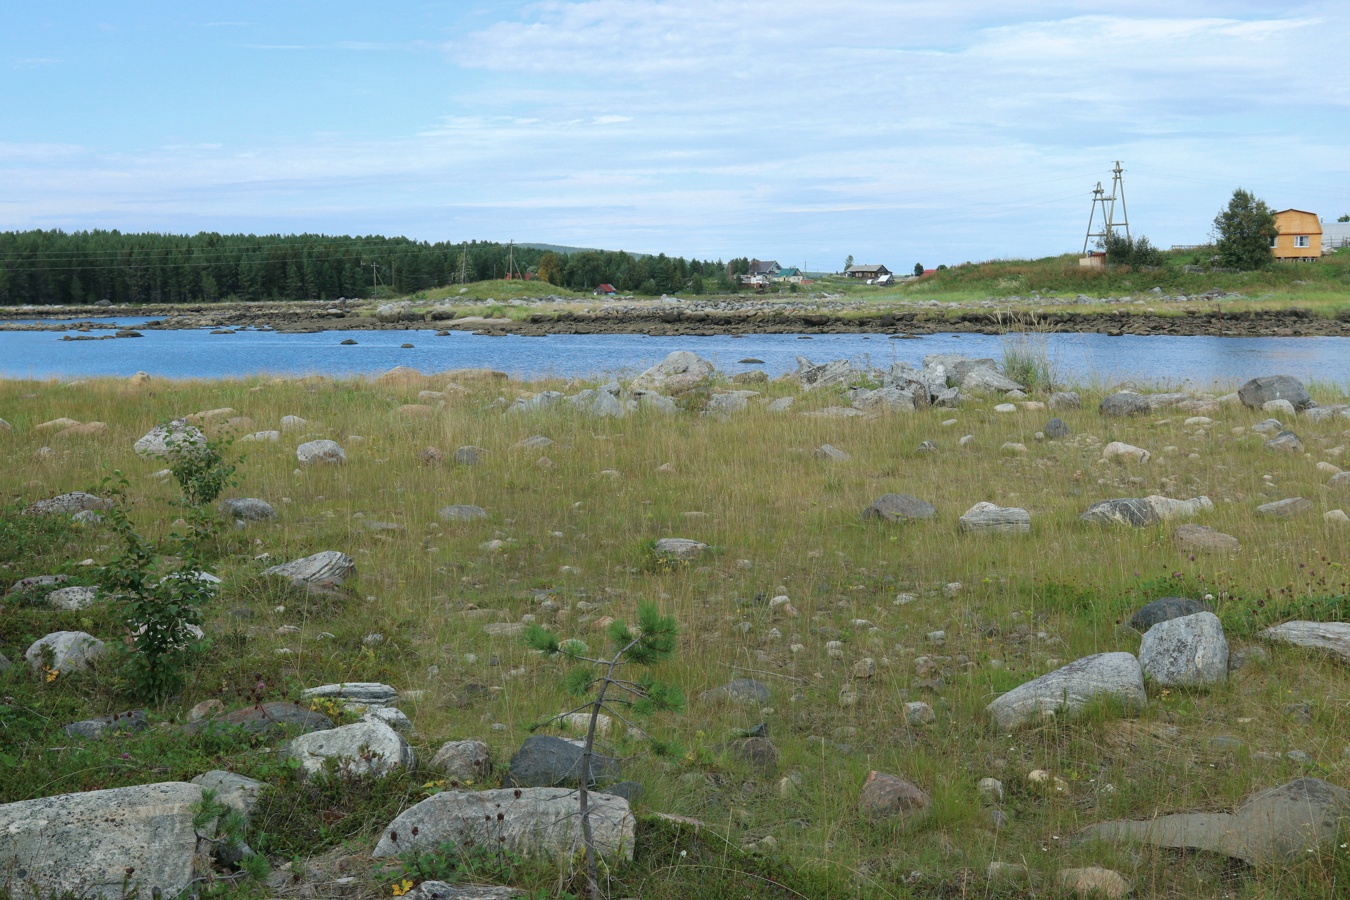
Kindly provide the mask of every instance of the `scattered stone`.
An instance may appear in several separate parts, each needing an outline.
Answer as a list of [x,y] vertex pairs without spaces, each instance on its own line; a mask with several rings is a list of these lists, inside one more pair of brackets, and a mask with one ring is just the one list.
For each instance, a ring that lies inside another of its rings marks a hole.
[[1173,540],[1179,549],[1186,550],[1212,552],[1237,552],[1240,548],[1240,543],[1235,537],[1218,531],[1211,527],[1193,524],[1183,524],[1177,526],[1173,533]]
[[888,774],[872,771],[868,776],[861,790],[859,802],[860,813],[871,818],[898,818],[906,822],[922,819],[932,807],[932,799],[928,794],[907,780]]
[[1012,507],[1006,508],[987,502],[981,502],[976,504],[958,519],[960,529],[967,532],[1030,533],[1030,514],[1024,509]]
[[201,786],[172,782],[66,794],[0,805],[0,866],[8,890],[28,896],[71,895],[119,900],[138,888],[142,896],[176,897],[193,883],[198,837],[194,824],[195,810],[201,800]]
[[[584,742],[570,740],[549,735],[533,735],[526,740],[513,756],[503,780],[503,787],[537,788],[542,787],[578,787],[580,782]],[[590,780],[593,785],[617,781],[621,778],[619,760],[594,752],[590,761]]]
[[78,611],[88,608],[98,596],[99,590],[96,586],[75,586],[59,589],[47,595],[47,604],[55,609],[67,611]]
[[1338,658],[1341,662],[1350,663],[1350,623],[1336,622],[1290,621],[1264,630],[1259,636],[1265,640],[1309,649],[1325,651]]
[[1004,787],[1002,782],[998,779],[991,777],[984,777],[979,782],[977,786],[977,792],[986,802],[995,803],[1001,803],[1004,798]]
[[236,710],[225,715],[190,721],[183,727],[187,734],[195,734],[204,730],[229,729],[239,729],[248,734],[280,734],[291,730],[306,733],[334,728],[334,722],[324,715],[288,701],[273,701]]
[[1006,442],[1000,447],[1000,451],[1003,455],[1014,456],[1025,456],[1029,452],[1025,444],[1018,442]]
[[309,425],[308,420],[298,416],[290,415],[281,417],[279,421],[281,432],[290,432],[303,430]]
[[1296,434],[1290,431],[1285,430],[1280,432],[1273,438],[1264,442],[1264,449],[1295,454],[1303,454],[1304,446]]
[[1094,503],[1079,516],[1082,521],[1098,524],[1119,524],[1131,527],[1143,527],[1156,524],[1160,521],[1154,509],[1143,498],[1117,498]]
[[690,539],[680,538],[663,538],[656,541],[653,550],[657,557],[672,560],[690,560],[696,558],[708,549],[708,545],[704,543]]
[[274,430],[267,430],[244,435],[238,439],[240,442],[249,443],[275,443],[280,441],[280,431]]
[[354,561],[348,556],[338,551],[329,550],[321,552],[305,558],[265,569],[262,575],[277,575],[308,584],[317,584],[325,582],[341,582],[355,571]]
[[846,452],[834,447],[829,444],[823,444],[814,451],[812,455],[818,459],[839,462],[847,461],[850,457]]
[[452,457],[455,464],[463,466],[475,466],[480,464],[487,451],[483,448],[469,445],[457,448]]
[[216,698],[212,698],[198,703],[191,708],[186,715],[186,722],[195,722],[225,713],[225,707],[222,701]]
[[898,494],[888,493],[879,498],[862,511],[863,520],[878,519],[888,522],[916,521],[934,518],[937,514],[936,508],[928,502],[908,494]]
[[1139,662],[1146,676],[1161,686],[1203,687],[1224,682],[1227,678],[1229,657],[1228,646],[1221,622],[1213,613],[1205,611],[1170,619],[1155,624],[1144,634],[1139,651]]
[[[871,416],[878,416],[913,412],[917,406],[914,393],[895,387],[884,387],[873,390],[856,392],[852,401],[853,407]],[[927,393],[924,391],[923,402],[927,403]]]
[[335,701],[345,706],[353,706],[364,708],[389,706],[398,698],[398,690],[389,685],[371,682],[348,682],[329,684],[302,690],[301,698],[305,700],[324,699]]
[[404,738],[387,725],[379,722],[360,722],[353,724],[304,734],[286,744],[285,752],[291,758],[296,759],[307,774],[313,775],[323,771],[327,760],[335,760],[338,770],[348,775],[382,775],[396,768],[412,769],[415,761],[413,751]]
[[1062,419],[1057,417],[1049,420],[1044,426],[1043,431],[1046,437],[1052,440],[1057,440],[1068,438],[1071,434],[1069,427]]
[[852,668],[852,676],[854,679],[865,680],[870,679],[875,676],[877,667],[875,659],[868,657],[859,660],[855,662]]
[[1106,417],[1131,417],[1143,415],[1149,413],[1153,407],[1143,395],[1132,393],[1122,392],[1106,396],[1099,406],[1099,415]]
[[1151,457],[1149,451],[1123,442],[1115,441],[1104,446],[1102,452],[1102,459],[1109,460],[1131,461],[1138,463],[1147,463]]
[[[431,851],[451,841],[461,846],[487,847],[528,858],[571,860],[583,847],[576,791],[564,788],[527,786],[517,790],[507,789],[476,792],[442,791],[405,810],[386,827],[372,856],[376,858],[398,857],[418,850]],[[631,859],[635,842],[635,820],[624,798],[595,792],[589,796],[589,821],[596,849],[602,857]]]
[[446,741],[428,764],[430,768],[450,779],[465,783],[481,783],[491,774],[492,766],[487,745],[481,741],[475,740]]
[[221,501],[220,505],[223,512],[235,518],[247,521],[262,521],[276,518],[277,514],[274,508],[265,501],[255,498],[232,498]]
[[[1334,509],[1324,513],[1323,517],[1325,522],[1338,525],[1350,524],[1350,515],[1343,510],[1339,509]],[[76,515],[85,515],[82,513]]]
[[33,503],[21,510],[23,515],[68,515],[88,510],[99,511],[106,511],[112,508],[113,504],[111,500],[83,492],[71,492]]
[[1083,897],[1095,897],[1104,900],[1122,900],[1133,892],[1133,885],[1118,872],[1098,867],[1062,868],[1057,874],[1057,880],[1064,889]]
[[340,465],[345,463],[345,450],[333,440],[317,440],[304,443],[297,447],[296,454],[298,460],[301,465]]
[[105,644],[91,635],[78,631],[52,632],[36,641],[25,651],[25,659],[33,671],[38,672],[45,670],[57,672],[61,675],[87,671],[91,664],[105,654]]
[[766,736],[751,736],[729,742],[726,749],[733,759],[759,773],[766,775],[774,773],[777,769],[779,761],[779,753],[776,747]]
[[931,724],[936,720],[936,714],[928,703],[920,701],[905,702],[903,708],[906,721],[910,726],[915,727]]
[[487,518],[487,512],[480,507],[472,505],[454,505],[441,508],[438,512],[438,516],[442,521],[451,522],[468,522]]
[[92,740],[115,734],[141,731],[150,727],[144,708],[77,722],[65,726],[64,731],[68,736]]
[[630,384],[630,390],[653,390],[668,394],[676,394],[689,390],[706,382],[715,370],[713,364],[688,351],[676,351],[669,354],[663,361],[639,374]]
[[1289,518],[1309,512],[1313,509],[1313,504],[1305,498],[1295,497],[1259,505],[1256,509],[1257,514],[1280,518]]
[[1011,403],[1003,403],[994,406],[994,410],[995,412],[1004,414],[1017,412],[1017,407]]
[[1010,729],[1037,723],[1043,719],[1061,712],[1071,715],[1100,697],[1116,698],[1131,710],[1148,706],[1142,670],[1138,661],[1131,653],[1113,652],[1088,656],[1013,689],[994,700],[986,708],[999,728]]
[[1171,620],[1210,611],[1208,607],[1200,601],[1181,597],[1163,597],[1149,603],[1136,612],[1129,621],[1129,626],[1142,634],[1147,632],[1157,624]]
[[1305,386],[1295,377],[1288,375],[1274,375],[1255,378],[1245,383],[1238,391],[1238,397],[1247,408],[1263,408],[1264,404],[1273,400],[1286,400],[1297,410],[1307,409],[1313,402]]
[[1068,410],[1079,409],[1081,405],[1080,398],[1077,392],[1055,392],[1050,395],[1048,402],[1049,408],[1053,410]]
[[176,419],[166,424],[156,426],[133,444],[133,451],[143,458],[161,458],[172,459],[183,453],[193,453],[205,448],[207,439],[204,433],[184,419]]
[[727,683],[703,692],[699,699],[703,702],[719,702],[748,703],[762,705],[770,702],[771,690],[764,684],[754,679],[738,678]]

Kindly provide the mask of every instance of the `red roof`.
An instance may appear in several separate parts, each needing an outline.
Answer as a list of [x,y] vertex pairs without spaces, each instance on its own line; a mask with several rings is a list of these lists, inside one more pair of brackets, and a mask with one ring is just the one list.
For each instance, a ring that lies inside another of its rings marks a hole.
[[597,293],[617,294],[617,290],[611,285],[601,283],[596,289]]

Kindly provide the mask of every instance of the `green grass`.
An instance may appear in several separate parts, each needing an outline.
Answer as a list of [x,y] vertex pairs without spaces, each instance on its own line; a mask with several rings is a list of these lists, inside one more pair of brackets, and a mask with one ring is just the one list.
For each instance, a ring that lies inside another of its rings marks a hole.
[[[280,519],[226,533],[216,551],[224,587],[204,617],[213,644],[180,693],[150,711],[155,722],[175,722],[204,698],[245,707],[258,680],[270,701],[322,682],[372,680],[427,692],[402,706],[417,727],[411,743],[424,761],[447,739],[484,738],[501,768],[535,722],[562,709],[556,667],[514,640],[483,635],[483,622],[534,615],[566,637],[601,640],[592,623],[604,614],[631,620],[638,601],[653,600],[683,626],[678,655],[656,673],[692,698],[686,714],[658,716],[653,729],[689,749],[689,757],[666,761],[620,739],[630,776],[647,787],[639,810],[694,816],[709,824],[697,834],[644,818],[637,859],[615,870],[615,896],[891,897],[1031,896],[1031,889],[986,884],[989,860],[1027,861],[1041,885],[1067,864],[1118,867],[1148,896],[1320,897],[1340,890],[1347,864],[1337,853],[1275,871],[1232,871],[1222,862],[1073,844],[1075,830],[1106,818],[1229,808],[1251,791],[1309,773],[1347,784],[1348,670],[1312,654],[1272,647],[1272,660],[1207,693],[1153,691],[1149,709],[1133,720],[1106,706],[1078,720],[1007,735],[990,727],[982,709],[995,694],[1087,653],[1138,649],[1138,638],[1119,627],[1138,606],[1161,595],[1209,595],[1237,648],[1286,615],[1345,618],[1350,531],[1322,520],[1322,511],[1350,506],[1350,495],[1330,493],[1315,461],[1345,462],[1346,419],[1295,423],[1306,457],[1269,453],[1247,428],[1267,415],[1223,405],[1205,430],[1173,411],[1133,420],[1100,420],[1090,391],[1081,411],[993,413],[993,399],[880,420],[816,419],[795,414],[842,402],[822,392],[802,393],[788,416],[752,409],[722,422],[687,413],[600,421],[565,411],[506,417],[497,400],[565,384],[479,384],[422,420],[397,412],[444,377],[371,381],[320,379],[128,383],[94,379],[74,390],[51,383],[0,381],[0,412],[16,429],[1,437],[0,592],[25,575],[86,572],[116,549],[107,530],[18,518],[16,507],[59,492],[93,488],[111,467],[128,474],[136,527],[158,541],[178,515],[176,487],[130,445],[162,419],[228,405],[266,429],[289,413],[309,418],[307,432],[247,446],[240,495],[266,498]],[[0,803],[68,791],[187,778],[211,768],[229,768],[275,785],[248,838],[280,865],[293,857],[368,852],[384,823],[425,792],[422,774],[341,789],[304,783],[261,743],[182,737],[166,727],[87,745],[63,735],[67,722],[131,708],[125,686],[106,674],[45,682],[22,665],[23,650],[42,633],[71,628],[118,640],[114,607],[59,614],[13,598],[0,601],[0,651],[19,664],[0,678]],[[1191,557],[1174,549],[1168,527],[1135,530],[1091,528],[1076,518],[1094,500],[1152,494],[1211,497],[1217,507],[1198,521],[1239,537],[1241,554]],[[859,817],[857,792],[871,769],[909,777],[936,800],[929,820],[903,830]],[[314,598],[260,576],[262,566],[330,548],[350,553],[359,567],[339,597]],[[1032,535],[975,538],[958,532],[956,516],[981,499],[1032,510]],[[937,520],[894,527],[862,522],[860,510],[883,492],[914,493],[939,507]],[[718,750],[731,736],[763,720],[782,755],[776,774],[755,773]],[[699,692],[738,676],[761,678],[774,692],[766,708],[700,703]],[[348,450],[346,467],[296,471],[294,446],[308,437],[333,437]],[[650,542],[665,536],[698,538],[716,550],[685,566],[655,565]],[[995,831],[973,785],[986,774],[1005,781],[1009,825]],[[61,439],[33,427],[58,416],[107,422],[106,437]],[[1257,503],[1298,494],[1313,500],[1316,512],[1282,523],[1255,516]],[[521,870],[522,885],[556,896],[579,885],[569,867]],[[421,464],[418,452],[473,444],[488,450],[478,467]],[[1100,463],[1100,445],[1122,439],[1155,453],[1143,467]],[[484,506],[488,521],[442,524],[435,510],[455,502]],[[907,726],[900,705],[909,699],[930,702],[939,719],[930,727]],[[1046,797],[1025,779],[1037,767],[1063,777],[1068,793]],[[1076,437],[1052,444],[1033,437],[1051,414],[1065,418]],[[1250,757],[1298,748],[1314,756],[1312,768]],[[1313,704],[1313,724],[1290,726],[1283,708],[1296,700]],[[767,857],[742,855],[740,847],[772,835],[780,849]],[[827,463],[809,452],[827,441],[851,454],[847,462]],[[776,617],[766,599],[786,592],[800,617]],[[1247,750],[1219,753],[1207,744],[1216,735],[1240,737]],[[878,661],[875,678],[853,682],[851,666],[866,656]],[[534,433],[557,442],[541,452],[510,449]],[[1005,440],[1028,445],[1025,458],[999,454]],[[780,796],[779,778],[800,776],[795,794]],[[851,683],[858,703],[841,707],[840,690]],[[1314,387],[1322,403],[1337,400],[1332,386]],[[829,640],[842,641],[843,659],[826,655]],[[936,441],[937,454],[916,453],[921,440]],[[773,382],[766,398],[793,392]]]

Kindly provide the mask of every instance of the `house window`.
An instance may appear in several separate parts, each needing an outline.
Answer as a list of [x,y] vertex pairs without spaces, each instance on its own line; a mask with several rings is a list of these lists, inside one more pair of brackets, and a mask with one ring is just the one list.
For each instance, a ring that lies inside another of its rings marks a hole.
[[1300,248],[1306,248],[1310,246],[1310,237],[1306,235],[1299,235],[1294,237],[1294,246]]
[[1270,240],[1270,247],[1273,249],[1277,248],[1278,236],[1272,236]]

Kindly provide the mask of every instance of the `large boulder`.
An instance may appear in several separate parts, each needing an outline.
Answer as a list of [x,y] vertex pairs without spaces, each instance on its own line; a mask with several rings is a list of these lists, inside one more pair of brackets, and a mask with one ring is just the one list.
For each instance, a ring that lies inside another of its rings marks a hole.
[[[401,856],[415,850],[431,850],[451,841],[464,848],[477,846],[494,852],[503,851],[528,858],[570,860],[582,847],[582,834],[577,793],[570,789],[541,787],[477,792],[443,791],[405,810],[386,827],[372,855],[376,858]],[[590,825],[597,853],[611,859],[632,857],[635,839],[635,820],[625,799],[616,796],[591,793],[588,799]]]
[[937,510],[933,505],[919,498],[906,494],[885,494],[862,511],[863,520],[877,519],[889,522],[932,519],[937,515]]
[[205,433],[181,418],[154,427],[132,445],[136,454],[146,459],[157,458],[173,459],[184,454],[193,454],[205,449],[207,439]]
[[988,502],[981,502],[976,504],[958,519],[960,531],[976,533],[1030,533],[1031,516],[1027,510],[1014,507],[1004,508]]
[[0,885],[18,896],[77,895],[123,900],[129,889],[139,889],[141,896],[176,897],[192,883],[199,836],[194,826],[195,807],[200,803],[202,788],[193,784],[170,782],[61,795],[0,805]]
[[1080,839],[1123,843],[1130,842],[1145,843],[1160,847],[1212,852],[1241,860],[1253,866],[1280,865],[1321,852],[1335,839],[1350,813],[1350,791],[1316,778],[1302,778],[1261,792],[1245,800],[1234,813],[1184,813],[1160,816],[1142,821],[1117,820],[1093,825],[1078,834]]
[[345,451],[337,442],[330,440],[317,440],[304,443],[297,447],[296,454],[298,462],[302,465],[340,465],[345,463]]
[[22,510],[22,515],[68,515],[86,511],[105,511],[111,509],[113,504],[111,500],[84,492],[71,492],[35,502]]
[[1264,640],[1309,649],[1323,651],[1345,663],[1350,663],[1350,623],[1335,622],[1291,621],[1264,630],[1260,635]]
[[[375,315],[377,321],[384,323],[420,322],[425,320],[425,314],[414,310],[410,301],[399,301],[378,306]],[[396,379],[398,371],[406,367],[398,367],[381,376],[382,379],[390,379],[392,374]],[[412,375],[420,377],[420,373],[410,369]]]
[[328,760],[335,760],[338,771],[351,775],[382,775],[396,768],[412,769],[415,764],[415,756],[407,741],[392,728],[382,722],[363,721],[357,723],[302,735],[289,742],[285,749],[288,756],[298,761],[306,774],[313,775],[323,771]]
[[664,360],[641,373],[633,380],[630,386],[632,390],[651,390],[669,394],[676,394],[698,386],[706,382],[715,370],[713,364],[689,351],[676,351],[669,354]]
[[1143,636],[1139,653],[1139,663],[1147,677],[1160,686],[1203,687],[1224,682],[1227,678],[1229,649],[1221,622],[1213,613],[1205,611],[1166,620],[1153,625]]
[[997,362],[991,358],[971,358],[958,354],[928,354],[923,357],[923,370],[934,371],[941,368],[946,377],[946,385],[953,387],[959,386],[967,374],[976,369],[986,369],[997,371]]
[[1302,382],[1290,375],[1271,375],[1251,379],[1239,388],[1238,397],[1247,408],[1261,409],[1265,403],[1276,400],[1286,400],[1297,410],[1303,410],[1312,405],[1312,399]]
[[106,648],[102,641],[84,632],[74,631],[63,631],[51,633],[33,642],[25,653],[25,659],[35,672],[48,668],[62,675],[89,670],[92,663],[104,655]]
[[969,393],[1004,393],[1016,390],[1020,391],[1025,390],[1024,386],[993,368],[983,366],[970,369],[960,380],[959,386],[962,391]]
[[344,553],[329,550],[321,552],[302,559],[270,567],[263,571],[262,575],[277,575],[296,581],[313,584],[343,580],[355,571],[354,561]]
[[796,356],[798,367],[795,376],[805,390],[836,387],[848,387],[868,373],[855,367],[852,362],[846,359],[835,360],[824,364],[815,364],[803,356]]
[[[880,416],[892,414],[913,412],[919,406],[927,405],[928,399],[927,389],[920,385],[914,388],[885,387],[855,393],[852,400],[853,407],[871,416]],[[918,399],[921,393],[922,400]]]
[[[503,787],[554,787],[561,786],[576,787],[580,784],[583,743],[548,735],[533,735],[527,739],[513,756],[503,781]],[[593,784],[617,781],[620,777],[619,760],[593,753],[590,762],[590,780]]]
[[1130,417],[1144,415],[1151,411],[1152,407],[1148,400],[1142,395],[1125,392],[1121,392],[1105,397],[1099,406],[1099,415],[1106,417]]
[[1072,715],[1090,703],[1102,698],[1110,698],[1120,702],[1130,709],[1144,708],[1148,703],[1141,666],[1132,653],[1110,652],[1085,657],[1011,690],[991,702],[986,709],[1000,729],[1011,729],[1034,724],[1049,716],[1061,713]]

